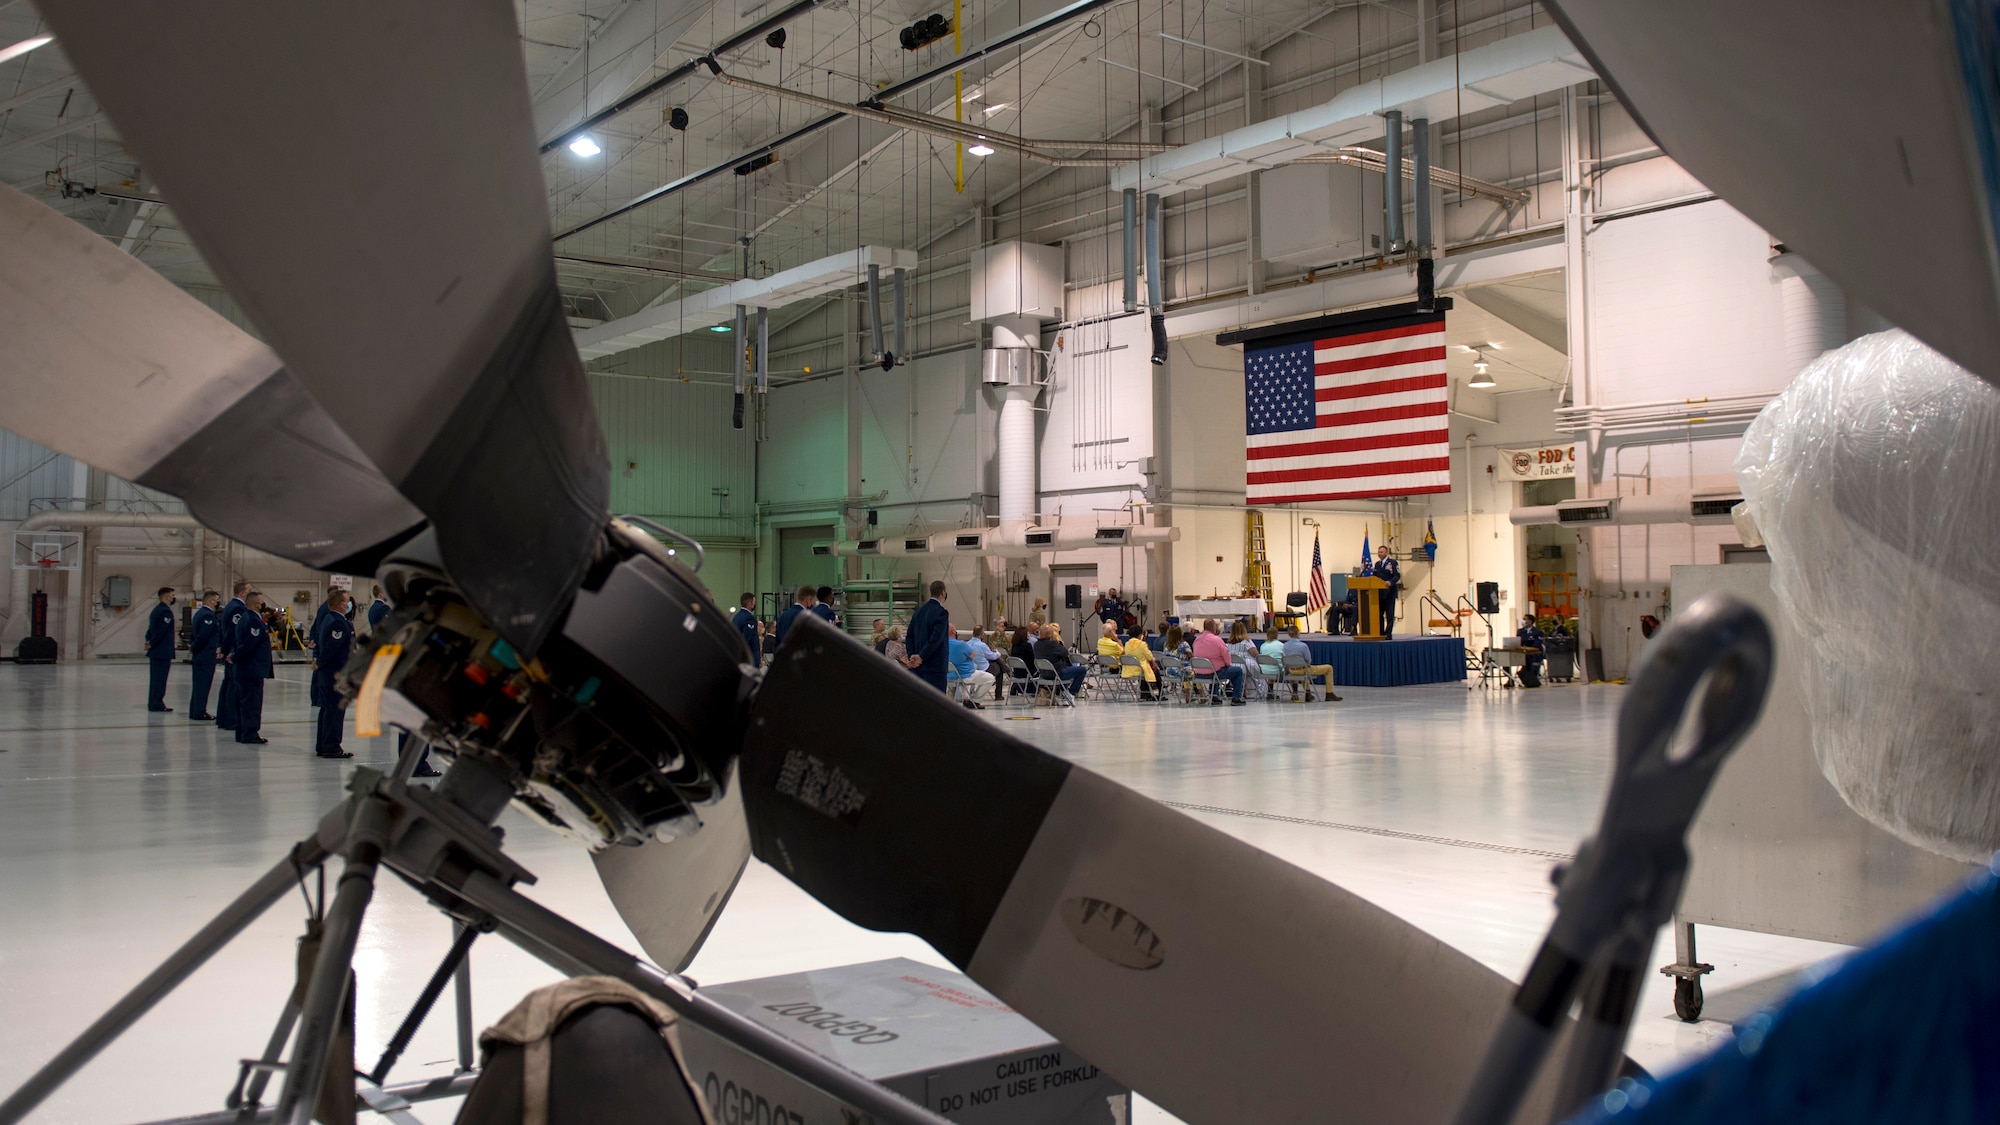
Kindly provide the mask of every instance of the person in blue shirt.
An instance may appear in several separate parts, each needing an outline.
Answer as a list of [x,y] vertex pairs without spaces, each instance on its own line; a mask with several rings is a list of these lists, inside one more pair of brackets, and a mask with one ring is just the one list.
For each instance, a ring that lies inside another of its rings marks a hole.
[[207,710],[217,657],[220,649],[220,624],[215,610],[221,596],[216,590],[205,590],[201,596],[201,603],[193,612],[190,627],[192,686],[188,719],[199,721],[211,721],[216,717]]
[[949,617],[944,605],[946,586],[942,580],[934,580],[929,587],[930,598],[912,614],[907,633],[908,665],[916,675],[941,693],[945,691],[949,656]]
[[951,670],[949,676],[958,680],[965,689],[963,705],[969,709],[983,709],[977,698],[993,687],[995,676],[980,667],[971,643],[960,638],[958,628],[948,625],[947,662]]
[[367,622],[371,632],[379,625],[381,621],[390,611],[391,607],[389,602],[384,598],[382,589],[378,584],[372,587],[373,599],[367,611]]
[[246,595],[250,588],[248,581],[238,581],[234,587],[234,596],[217,614],[217,648],[224,665],[221,685],[219,689],[215,720],[220,729],[233,731],[237,728],[236,685],[233,663],[237,631],[242,618],[247,611]]
[[252,589],[246,593],[245,605],[239,616],[231,657],[231,666],[236,689],[236,742],[246,744],[264,744],[268,742],[260,733],[265,681],[273,677],[271,644],[265,619],[262,615],[263,597],[259,591]]
[[732,615],[731,623],[742,638],[751,655],[753,668],[761,665],[759,622],[752,608],[755,600],[754,594],[746,592],[739,598],[739,605]]
[[172,608],[178,596],[172,587],[162,587],[157,590],[158,603],[151,611],[144,639],[150,666],[149,690],[147,708],[151,712],[169,713],[173,710],[165,705],[164,699],[168,675],[175,652],[175,622]]
[[1390,554],[1389,546],[1385,544],[1378,548],[1378,558],[1372,569],[1373,577],[1386,581],[1389,585],[1379,592],[1380,631],[1384,639],[1392,638],[1396,615],[1396,602],[1401,583],[1400,565]]
[[971,631],[968,643],[972,658],[975,672],[985,672],[995,676],[996,684],[993,696],[996,701],[1000,698],[997,683],[998,672],[992,665],[1002,659],[1001,654],[991,647],[982,628],[976,625]]
[[802,586],[798,589],[795,602],[778,616],[774,631],[776,646],[782,646],[791,628],[801,613],[812,612],[820,616],[814,609],[817,604],[817,592],[813,586]]
[[838,616],[832,605],[833,587],[823,585],[816,588],[815,593],[815,601],[811,608],[812,612],[829,624],[839,625]]
[[336,679],[349,659],[353,642],[353,626],[345,617],[347,592],[337,588],[330,593],[324,613],[316,620],[314,631],[314,659],[312,663],[312,688],[319,711],[317,719],[315,753],[321,758],[352,758],[352,754],[342,748],[341,741],[346,701],[336,686]]

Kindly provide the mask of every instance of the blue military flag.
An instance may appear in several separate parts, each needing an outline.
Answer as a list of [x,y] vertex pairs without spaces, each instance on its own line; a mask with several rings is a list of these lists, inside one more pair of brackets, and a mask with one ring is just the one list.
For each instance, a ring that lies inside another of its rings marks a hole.
[[1361,565],[1363,573],[1369,572],[1373,564],[1373,553],[1369,541],[1368,534],[1364,529],[1364,541],[1361,553]]
[[1437,550],[1437,541],[1435,537],[1433,521],[1427,518],[1427,529],[1422,545],[1429,561],[1434,564]]

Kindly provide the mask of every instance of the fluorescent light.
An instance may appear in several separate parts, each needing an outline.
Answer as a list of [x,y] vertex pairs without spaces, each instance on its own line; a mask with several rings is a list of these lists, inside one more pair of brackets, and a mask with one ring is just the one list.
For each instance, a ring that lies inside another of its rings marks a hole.
[[987,155],[991,155],[995,152],[994,148],[984,143],[978,143],[971,146],[966,150],[969,154],[982,157]]
[[710,328],[711,332],[724,333],[729,333],[733,329],[728,325],[715,325]]
[[568,148],[575,154],[581,157],[589,157],[597,155],[603,150],[589,135],[584,135],[571,142]]
[[45,35],[26,39],[0,49],[0,63],[4,63],[53,42],[54,37]]

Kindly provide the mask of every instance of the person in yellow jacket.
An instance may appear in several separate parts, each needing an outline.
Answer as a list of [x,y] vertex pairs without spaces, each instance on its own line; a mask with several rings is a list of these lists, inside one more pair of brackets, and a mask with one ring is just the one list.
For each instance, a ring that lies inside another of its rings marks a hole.
[[1119,674],[1124,678],[1142,677],[1140,692],[1141,698],[1150,699],[1154,697],[1156,679],[1154,657],[1143,637],[1135,633],[1128,641],[1122,643],[1118,640],[1116,623],[1105,622],[1098,643],[1098,654],[1116,659],[1129,654],[1138,661],[1138,667],[1123,666]]

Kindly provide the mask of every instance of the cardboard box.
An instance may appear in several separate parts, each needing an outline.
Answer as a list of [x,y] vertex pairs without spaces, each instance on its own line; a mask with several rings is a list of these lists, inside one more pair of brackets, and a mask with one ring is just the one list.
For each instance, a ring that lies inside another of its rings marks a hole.
[[[974,1125],[1124,1125],[1129,1119],[1129,1091],[961,974],[900,958],[701,988],[705,996],[955,1121]],[[840,1125],[853,1119],[850,1110],[794,1078],[684,1023],[681,1035],[689,1066],[719,1125]]]

